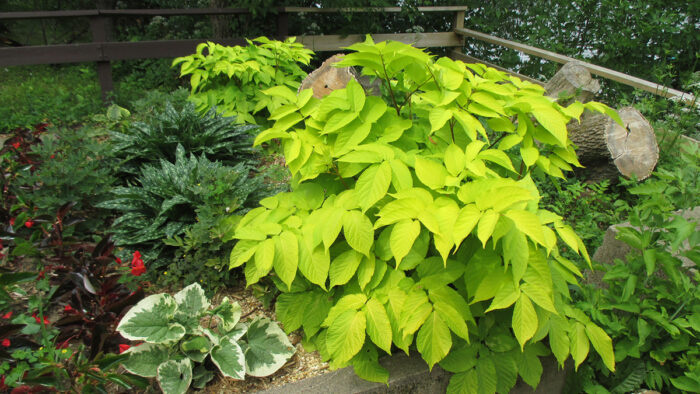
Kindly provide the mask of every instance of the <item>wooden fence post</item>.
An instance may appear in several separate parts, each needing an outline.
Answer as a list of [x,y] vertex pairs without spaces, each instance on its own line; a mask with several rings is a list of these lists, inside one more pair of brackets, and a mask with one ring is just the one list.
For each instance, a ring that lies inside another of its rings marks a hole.
[[284,40],[287,36],[289,32],[289,15],[286,11],[284,7],[280,7],[279,12],[277,18],[277,36],[278,40]]
[[[98,9],[98,15],[90,17],[90,25],[93,42],[102,44],[111,40],[111,20],[109,16],[100,15],[99,10],[101,6],[107,5],[104,0],[97,0],[96,4]],[[105,58],[103,46],[100,46],[100,56],[101,60],[97,61],[97,70],[99,82],[101,87],[102,99],[106,106],[109,102],[109,95],[114,89],[111,64],[109,60]]]
[[[452,28],[453,31],[456,31],[456,29],[460,29],[464,28],[465,12],[464,10],[460,11],[455,12],[455,17]],[[461,37],[462,47],[464,47],[464,43],[465,39],[462,35]]]

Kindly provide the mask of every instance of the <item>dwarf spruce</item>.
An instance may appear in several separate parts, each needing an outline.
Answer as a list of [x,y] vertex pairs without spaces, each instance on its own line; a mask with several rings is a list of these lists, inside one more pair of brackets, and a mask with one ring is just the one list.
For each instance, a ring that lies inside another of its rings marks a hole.
[[368,96],[355,81],[321,99],[312,98],[311,89],[297,93],[282,85],[262,92],[284,103],[269,116],[274,125],[257,136],[256,144],[279,138],[292,178],[292,191],[264,199],[242,219],[233,236],[239,240],[231,254],[231,269],[242,265],[249,285],[269,275],[282,293],[276,301],[276,314],[287,332],[303,328],[306,347],[318,349],[334,368],[352,365],[360,378],[387,383],[388,373],[378,362],[378,356],[416,348],[431,368],[438,363],[453,374],[448,392],[508,392],[519,375],[531,386],[538,386],[542,368],[539,358],[553,353],[561,365],[570,355],[578,368],[593,347],[611,371],[615,368],[611,339],[570,301],[569,289],[582,274],[575,264],[559,255],[559,246],[564,244],[590,262],[582,241],[560,216],[539,207],[540,195],[531,175],[560,177],[578,163],[573,145],[567,136],[566,123],[579,118],[584,110],[602,111],[619,120],[614,111],[599,103],[574,103],[564,108],[545,96],[539,86],[479,64],[467,64],[444,57],[436,59],[424,51],[399,42],[374,43],[368,35],[366,41],[347,47],[351,52],[337,66],[353,66],[382,83],[382,97]]

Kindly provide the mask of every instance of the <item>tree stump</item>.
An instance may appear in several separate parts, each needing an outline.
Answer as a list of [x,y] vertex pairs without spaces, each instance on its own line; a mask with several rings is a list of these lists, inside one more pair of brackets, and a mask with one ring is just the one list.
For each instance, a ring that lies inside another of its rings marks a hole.
[[578,146],[577,152],[580,162],[589,168],[586,171],[588,178],[593,180],[614,179],[620,174],[628,178],[634,175],[640,180],[646,179],[652,172],[659,158],[659,152],[654,130],[648,121],[634,107],[625,107],[617,111],[624,124],[624,128],[618,124],[607,115],[587,111],[582,115],[580,123],[573,121],[567,126],[571,140]]
[[353,79],[359,82],[367,94],[374,95],[380,95],[379,81],[371,82],[367,76],[362,76],[352,67],[332,67],[333,64],[342,60],[344,54],[336,54],[324,61],[321,66],[308,75],[302,82],[299,91],[310,88],[313,90],[313,97],[320,98],[324,97],[332,92],[332,91],[345,88],[348,82]]
[[600,89],[599,82],[591,77],[591,75],[587,68],[580,62],[569,62],[562,67],[545,85],[545,89],[547,96],[552,97],[558,100],[560,104],[566,106],[576,100],[584,103],[592,100]]

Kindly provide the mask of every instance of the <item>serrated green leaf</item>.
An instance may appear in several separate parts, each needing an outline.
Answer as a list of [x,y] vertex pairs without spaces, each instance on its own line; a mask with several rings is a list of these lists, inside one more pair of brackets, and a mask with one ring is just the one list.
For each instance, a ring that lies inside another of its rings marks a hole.
[[289,231],[283,231],[276,240],[275,249],[281,251],[275,254],[273,261],[273,266],[276,274],[288,287],[289,290],[296,276],[299,260],[299,241],[295,234]]
[[330,265],[330,253],[321,245],[317,246],[313,251],[309,251],[301,238],[299,244],[300,256],[298,269],[309,281],[325,289],[326,285],[325,283],[328,276]]
[[569,332],[570,344],[570,352],[575,363],[576,370],[587,357],[589,350],[589,340],[586,334],[585,326],[579,322],[572,322]]
[[390,248],[396,262],[396,267],[398,268],[401,262],[411,249],[421,230],[420,222],[408,219],[404,219],[393,225],[389,240]]
[[388,315],[383,305],[374,298],[370,298],[367,302],[364,307],[367,323],[367,333],[372,341],[380,348],[390,354],[391,354],[392,337],[392,330]]
[[363,212],[366,211],[387,194],[392,178],[392,172],[390,164],[384,160],[381,164],[373,165],[366,169],[358,179],[355,187],[356,195]]
[[366,317],[364,312],[350,309],[338,315],[328,329],[326,339],[326,343],[328,350],[337,362],[347,362],[360,351],[365,341]]
[[520,343],[521,349],[524,348],[526,342],[533,337],[538,327],[538,321],[536,312],[532,303],[527,295],[523,294],[522,293],[515,305],[512,318],[512,328],[519,343]]
[[358,252],[351,249],[339,255],[331,262],[329,274],[330,280],[330,288],[347,283],[355,274],[364,256]]
[[509,210],[504,213],[505,216],[511,219],[514,223],[516,228],[526,234],[532,240],[544,246],[546,243],[542,229],[542,225],[538,217],[534,214],[528,211],[520,210]]
[[557,316],[553,316],[550,318],[549,333],[549,341],[550,347],[560,366],[563,366],[569,355],[570,343],[568,332],[568,323],[564,318]]
[[363,291],[370,282],[375,272],[375,267],[376,263],[375,256],[368,257],[364,256],[357,270],[358,283]]
[[450,144],[445,150],[444,154],[444,158],[445,166],[448,172],[454,176],[456,176],[465,169],[465,164],[466,164],[464,151],[455,144]]
[[428,364],[430,369],[447,355],[452,345],[450,330],[437,311],[433,311],[427,318],[418,332],[416,339],[416,345],[423,358]]
[[436,302],[433,306],[435,310],[441,318],[454,333],[468,342],[469,340],[469,331],[464,317],[454,308],[448,304],[440,302]]
[[446,180],[449,174],[443,165],[436,161],[418,156],[415,159],[415,168],[418,179],[425,185],[432,189],[439,189],[445,186]]
[[477,236],[480,241],[485,248],[486,243],[493,233],[500,216],[499,214],[491,209],[487,209],[489,210],[484,211],[480,217],[477,229]]
[[351,247],[368,257],[370,249],[374,242],[374,232],[371,220],[361,212],[356,210],[346,211],[343,217],[343,231],[346,240]]
[[351,363],[357,376],[365,380],[382,383],[388,383],[389,372],[379,364],[377,351],[375,347],[370,344],[366,344],[359,353],[352,358]]
[[356,311],[363,307],[367,301],[367,295],[360,293],[356,294],[349,294],[344,296],[339,300],[336,303],[330,310],[326,318],[322,323],[322,327],[329,327],[337,317],[344,312],[348,310],[354,310]]
[[596,351],[601,357],[605,365],[611,372],[615,372],[615,356],[612,345],[612,341],[605,331],[590,321],[585,326],[586,335]]
[[433,132],[443,127],[447,121],[451,119],[453,115],[451,110],[440,107],[433,107],[430,111],[429,115],[429,119],[431,126],[430,132]]
[[482,212],[472,203],[461,208],[453,226],[452,235],[456,250],[458,249],[463,240],[470,234],[481,218]]
[[464,372],[457,373],[450,378],[446,393],[449,394],[479,394],[479,379],[476,370],[472,368]]

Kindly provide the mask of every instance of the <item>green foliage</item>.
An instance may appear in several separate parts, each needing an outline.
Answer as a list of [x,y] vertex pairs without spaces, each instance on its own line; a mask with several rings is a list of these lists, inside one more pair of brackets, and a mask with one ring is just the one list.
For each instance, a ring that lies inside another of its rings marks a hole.
[[57,66],[26,66],[22,67],[8,67],[0,70],[0,100],[3,104],[0,108],[0,133],[5,133],[17,127],[28,127],[47,121],[57,125],[71,125],[82,121],[94,113],[101,112],[100,92],[96,74],[93,67]]
[[[569,1],[507,0],[499,2],[497,6],[486,6],[480,1],[468,1],[467,27],[581,59],[622,72],[678,88],[682,87],[679,80],[697,70],[697,54],[700,50],[700,42],[696,38],[696,25],[700,17],[700,7],[694,2],[669,2],[658,0],[633,0],[626,2],[623,8],[616,0],[602,0],[573,2]],[[553,74],[557,66],[551,62],[543,62],[537,57],[521,57],[517,51],[495,46],[474,40],[467,40],[467,54],[517,70],[526,75],[547,79]],[[603,81],[608,93],[619,93],[624,87]]]
[[618,238],[631,246],[633,250],[624,261],[616,260],[613,265],[601,267],[605,272],[604,287],[586,286],[583,291],[579,307],[590,314],[593,320],[610,334],[615,344],[615,361],[620,366],[618,374],[608,375],[598,361],[593,361],[580,370],[585,378],[574,377],[578,384],[572,384],[572,390],[620,393],[633,391],[646,387],[665,393],[700,392],[700,296],[699,275],[688,263],[700,264],[700,233],[697,222],[683,218],[677,210],[697,207],[700,203],[700,151],[695,147],[680,151],[681,164],[670,169],[660,168],[648,181],[630,188],[631,193],[639,196],[639,202],[631,212],[630,222],[634,227],[620,228]]
[[97,225],[97,221],[106,219],[104,213],[96,208],[98,204],[108,198],[110,189],[116,180],[111,168],[117,164],[110,156],[111,146],[104,131],[87,127],[75,129],[50,129],[41,136],[41,143],[32,146],[31,155],[34,165],[24,167],[18,171],[12,190],[20,201],[37,209],[32,215],[47,215],[54,218],[59,208],[70,202],[76,202],[72,212],[80,212],[89,218],[87,225]]
[[[112,190],[112,198],[99,204],[101,208],[115,210],[120,216],[113,222],[114,240],[117,245],[140,250],[153,264],[149,269],[149,274],[154,275],[164,270],[160,269],[173,257],[173,248],[166,246],[163,242],[166,238],[181,237],[196,223],[199,213],[208,210],[221,214],[225,212],[231,213],[244,211],[267,193],[267,187],[260,176],[249,176],[253,169],[244,163],[240,163],[233,167],[210,161],[204,156],[186,155],[183,146],[178,144],[175,154],[176,160],[172,163],[162,159],[158,165],[144,165],[136,179],[136,184],[125,187],[117,187]],[[193,261],[196,266],[202,261]]]
[[238,46],[228,47],[210,42],[198,46],[195,54],[175,59],[172,66],[180,64],[181,76],[190,75],[191,99],[199,112],[207,112],[214,107],[225,116],[235,116],[239,123],[264,123],[270,113],[277,109],[284,100],[262,93],[267,89],[285,86],[297,89],[306,74],[298,64],[308,65],[313,52],[305,48],[292,37],[283,42],[270,40],[264,37],[260,37],[252,41],[248,41],[249,45],[245,47]]
[[[361,66],[363,74],[381,80],[383,97],[368,96],[355,81],[319,100],[308,89],[297,95],[283,86],[266,92],[285,101],[270,117],[276,123],[256,137],[256,144],[281,138],[286,161],[292,174],[292,191],[261,200],[262,207],[251,210],[240,222],[233,236],[240,240],[231,252],[230,267],[244,266],[248,286],[269,275],[282,293],[277,300],[276,313],[287,332],[303,328],[307,340],[334,368],[352,364],[360,378],[386,382],[389,374],[377,361],[379,354],[415,346],[432,369],[436,362],[455,373],[448,392],[471,390],[508,392],[519,374],[529,385],[536,386],[542,371],[539,357],[551,352],[541,342],[548,336],[551,350],[562,365],[571,353],[578,367],[591,347],[602,356],[610,370],[615,369],[611,339],[583,313],[570,305],[568,284],[577,284],[578,268],[558,253],[557,236],[570,248],[588,258],[582,242],[560,216],[539,207],[540,195],[529,174],[533,172],[560,177],[578,163],[564,125],[587,108],[618,116],[601,103],[576,103],[564,108],[543,96],[542,88],[490,68],[443,58],[435,60],[423,51],[399,42],[374,43],[369,36],[365,42],[352,45],[340,66]],[[496,341],[491,334],[502,333]]]
[[[196,282],[172,296],[166,293],[149,296],[130,309],[116,328],[125,338],[146,342],[127,351],[128,358],[122,362],[127,371],[145,377],[156,377],[164,394],[185,393],[191,384],[198,389],[202,389],[214,374],[205,372],[208,358],[225,377],[243,380],[246,374],[253,376],[267,376],[280,369],[295,352],[294,347],[281,329],[267,318],[258,318],[247,324],[240,321],[241,309],[238,303],[232,303],[226,296],[217,307],[210,309],[210,303],[201,287]],[[193,373],[199,378],[193,381]]]
[[[538,185],[543,192],[542,201],[544,207],[563,217],[566,223],[572,227],[577,235],[581,237],[588,250],[596,250],[602,243],[605,231],[609,226],[625,221],[629,208],[630,195],[624,189],[615,185],[610,186],[610,181],[606,180],[596,183],[581,182],[573,177],[561,182],[539,182]],[[574,253],[562,253],[568,258],[575,258]]]
[[227,166],[252,160],[254,153],[251,144],[253,126],[233,124],[233,119],[220,116],[212,110],[203,115],[198,114],[191,103],[187,103],[179,111],[168,102],[162,112],[157,112],[146,122],[134,122],[124,131],[115,131],[110,136],[114,144],[113,153],[121,162],[120,171],[132,176],[138,173],[142,165],[149,163],[156,163],[163,159],[171,162],[175,161],[176,146],[181,145],[187,153],[206,156],[209,160],[221,162]]

